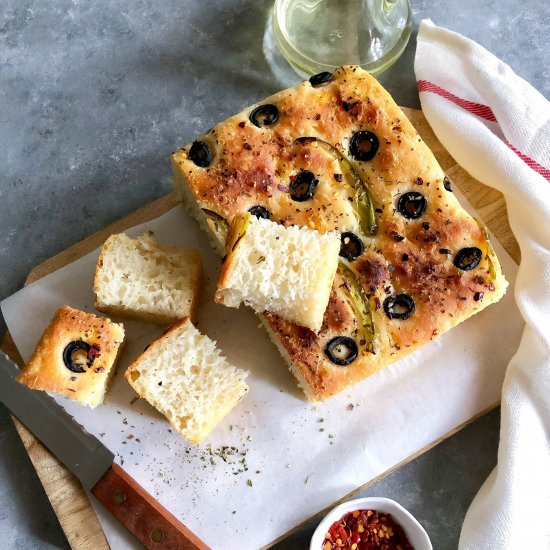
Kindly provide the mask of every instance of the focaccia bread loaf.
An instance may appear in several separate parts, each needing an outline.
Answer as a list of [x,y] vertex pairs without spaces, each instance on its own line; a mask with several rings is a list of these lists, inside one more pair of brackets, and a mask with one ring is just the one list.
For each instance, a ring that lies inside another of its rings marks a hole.
[[248,372],[234,367],[221,355],[214,342],[195,328],[188,318],[184,318],[149,346],[126,371],[125,377],[136,392],[166,417],[174,428],[179,432],[193,445],[200,443],[243,397],[249,390],[245,382]]
[[115,364],[124,339],[124,329],[122,324],[115,323],[106,318],[87,313],[64,305],[56,313],[40,339],[32,356],[17,379],[21,383],[30,388],[64,396],[80,402],[93,408],[102,402],[109,382],[115,371]]
[[218,125],[191,144],[176,151],[172,156],[175,188],[197,219],[209,230],[221,253],[229,222],[238,214],[248,211],[285,225],[301,225],[323,232],[338,231],[342,241],[340,262],[321,330],[318,334],[268,313],[262,318],[309,400],[323,400],[439,336],[457,324],[501,298],[507,285],[483,225],[466,213],[453,194],[449,180],[422,139],[390,96],[374,78],[358,67],[342,67],[332,75],[327,72],[280,92]]
[[123,233],[110,236],[104,244],[100,253],[96,267],[94,282],[94,291],[96,295],[96,309],[114,315],[125,315],[160,324],[171,324],[189,315],[192,321],[196,321],[202,265],[198,251],[160,245],[151,234],[145,233],[134,240]]
[[215,297],[216,301],[230,307],[237,307],[244,302],[260,313],[268,311],[288,320],[317,332],[321,329],[325,311],[329,301],[332,285],[338,264],[338,256],[340,248],[340,237],[334,233],[320,234],[307,228],[296,226],[285,227],[280,224],[245,213],[234,218],[226,241],[226,254],[219,278]]

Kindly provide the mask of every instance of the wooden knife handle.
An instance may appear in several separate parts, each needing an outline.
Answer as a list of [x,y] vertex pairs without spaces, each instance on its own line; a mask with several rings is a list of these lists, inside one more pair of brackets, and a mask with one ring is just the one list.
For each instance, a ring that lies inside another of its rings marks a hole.
[[91,492],[148,550],[210,550],[210,548],[195,535],[148,493],[130,476],[118,464],[113,464],[110,468],[93,488]]

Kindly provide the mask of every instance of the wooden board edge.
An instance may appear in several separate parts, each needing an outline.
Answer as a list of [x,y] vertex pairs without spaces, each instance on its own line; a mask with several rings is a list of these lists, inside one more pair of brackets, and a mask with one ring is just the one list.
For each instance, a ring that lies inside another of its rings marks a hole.
[[171,192],[134,211],[104,228],[56,255],[41,263],[32,269],[25,282],[25,286],[45,276],[91,252],[102,245],[108,236],[121,232],[136,225],[142,224],[152,220],[165,213],[180,203],[175,192]]
[[[16,427],[70,544],[74,550],[109,550],[109,546],[97,517],[85,492],[78,481],[19,422],[15,421]],[[464,194],[512,258],[518,263],[520,259],[519,247],[510,228],[507,216],[501,216],[507,209],[501,193],[477,181],[455,162],[449,153],[442,147],[420,110],[403,108],[404,112],[433,152],[443,169]],[[25,286],[80,258],[103,244],[108,236],[156,218],[179,204],[176,194],[172,192],[144,206],[33,268],[25,282]],[[492,405],[393,467],[307,520],[264,548],[270,547],[337,505],[424,453],[496,407],[498,403]],[[58,493],[64,486],[63,498],[78,503],[78,518],[78,529],[75,534],[73,519],[65,517],[66,509],[57,502]],[[49,484],[44,467],[62,471],[56,480],[59,485]],[[8,334],[0,348],[10,355],[3,345],[12,339]],[[52,462],[42,464],[45,456]]]
[[[88,497],[77,478],[51,453],[40,442],[15,416],[10,415],[20,438],[34,467],[71,548],[78,550],[111,550],[102,528]],[[24,363],[8,331],[0,346],[0,349],[6,353],[15,363],[22,367]]]

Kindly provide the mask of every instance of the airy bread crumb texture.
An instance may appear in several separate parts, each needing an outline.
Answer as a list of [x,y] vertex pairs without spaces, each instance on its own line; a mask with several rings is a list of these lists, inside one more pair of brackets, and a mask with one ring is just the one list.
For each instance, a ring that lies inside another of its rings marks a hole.
[[145,234],[134,240],[124,234],[111,235],[104,245],[97,263],[94,285],[96,296],[96,308],[101,311],[115,314],[132,316],[148,321],[163,324],[173,323],[187,316],[195,321],[202,266],[198,251],[162,246],[149,234]]
[[275,313],[287,320],[309,328],[316,332],[321,329],[324,313],[328,304],[332,285],[338,264],[340,237],[335,233],[322,234],[309,228],[294,226],[286,227],[266,219],[259,219],[249,214],[234,217],[228,237],[228,251],[217,286],[216,301],[230,307],[237,307],[243,302],[259,312],[268,311]]
[[157,340],[127,369],[125,376],[136,392],[166,417],[175,429],[180,432],[192,445],[199,444],[245,395],[248,390],[245,380],[249,373],[230,365],[217,348],[214,341],[199,332],[192,324],[189,319],[185,318]]

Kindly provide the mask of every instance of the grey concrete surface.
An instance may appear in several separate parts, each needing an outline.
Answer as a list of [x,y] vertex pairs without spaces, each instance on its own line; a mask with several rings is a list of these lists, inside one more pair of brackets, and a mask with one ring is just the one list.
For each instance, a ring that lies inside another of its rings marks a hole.
[[[272,0],[162,0],[128,0],[83,2],[79,0],[1,0],[0,17],[0,299],[19,289],[33,266],[169,190],[169,153],[218,121],[298,78],[282,65],[272,66],[277,57],[264,39],[266,20]],[[415,31],[403,58],[380,79],[402,106],[419,107],[413,70],[417,22],[424,17],[475,39],[505,61],[550,98],[550,2],[502,0],[479,2],[472,0],[413,0]],[[494,412],[367,490],[365,494],[387,495],[403,503],[424,523],[438,550],[456,549],[461,522],[471,499],[495,463],[498,438],[498,412]],[[0,407],[0,538],[2,548],[33,549],[69,547],[4,409]],[[313,526],[308,527],[276,547],[292,549],[305,548]]]

